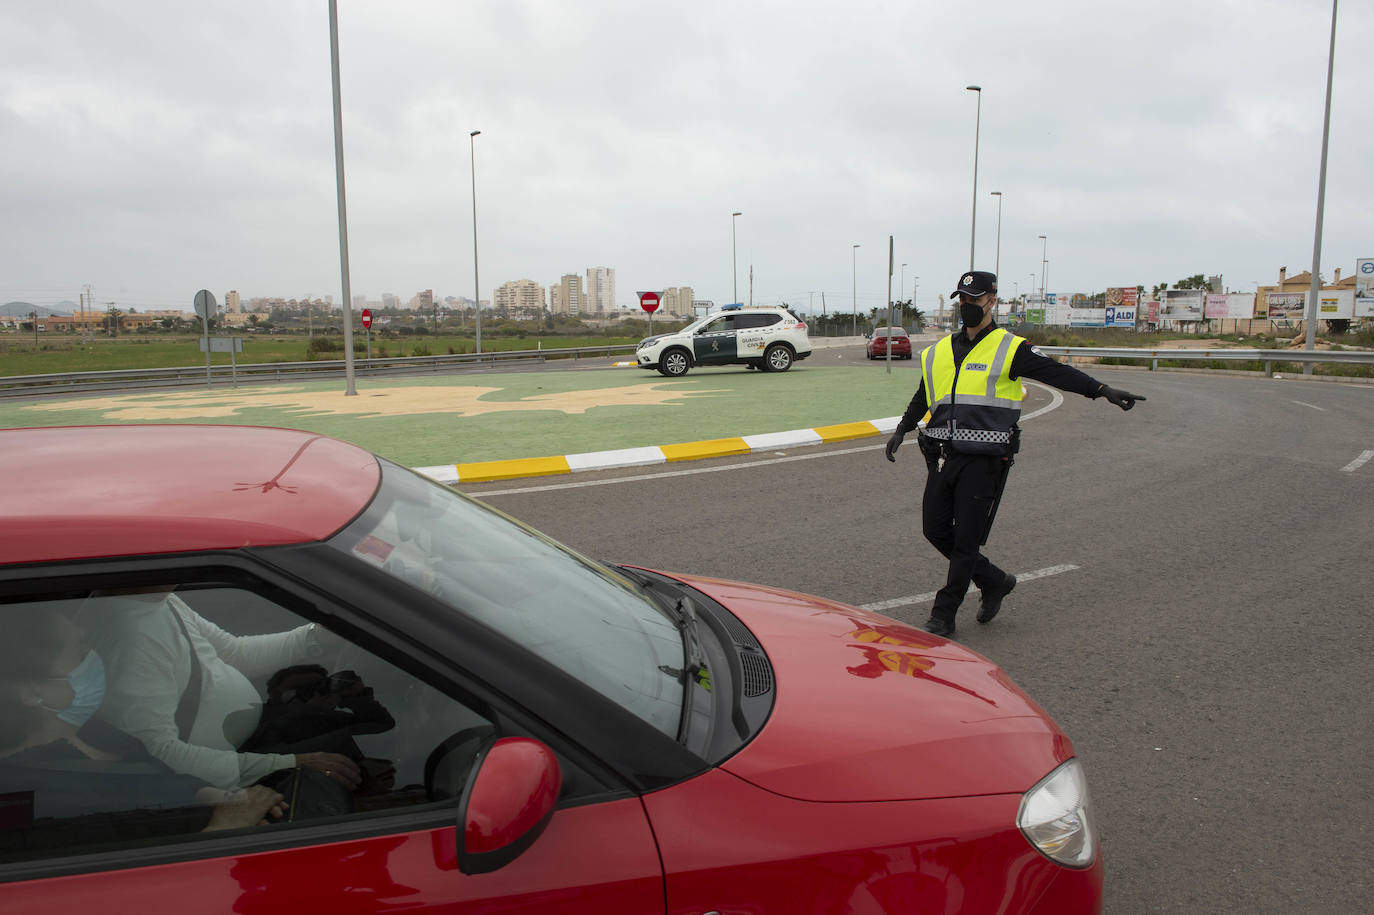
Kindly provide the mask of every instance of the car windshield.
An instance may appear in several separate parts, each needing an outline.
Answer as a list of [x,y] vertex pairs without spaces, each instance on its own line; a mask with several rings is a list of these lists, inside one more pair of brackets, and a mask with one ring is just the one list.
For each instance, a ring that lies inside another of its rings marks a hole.
[[684,686],[669,672],[683,667],[684,642],[673,620],[628,579],[572,551],[497,510],[383,460],[383,479],[377,497],[367,511],[331,540],[331,545],[424,591],[542,657],[671,736],[677,737],[682,711]]

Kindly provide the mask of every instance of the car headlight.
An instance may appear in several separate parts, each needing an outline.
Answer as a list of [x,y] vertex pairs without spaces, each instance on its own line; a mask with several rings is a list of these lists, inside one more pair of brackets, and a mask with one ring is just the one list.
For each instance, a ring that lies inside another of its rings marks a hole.
[[1052,860],[1069,867],[1083,868],[1093,864],[1097,851],[1097,833],[1092,815],[1087,784],[1081,765],[1077,759],[1069,759],[1024,794],[1017,817],[1017,825],[1032,845]]

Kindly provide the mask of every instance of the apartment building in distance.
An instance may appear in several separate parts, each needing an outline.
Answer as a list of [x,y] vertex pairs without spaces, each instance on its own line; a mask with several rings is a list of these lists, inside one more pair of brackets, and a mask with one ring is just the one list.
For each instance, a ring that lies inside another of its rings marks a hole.
[[574,316],[584,314],[587,310],[583,282],[583,278],[575,274],[565,274],[556,285],[551,287],[549,307],[552,314],[557,314]]
[[230,290],[225,295],[224,305],[226,313],[233,314],[238,314],[242,311],[240,294],[235,290]]
[[495,312],[499,315],[510,317],[517,320],[538,320],[543,317],[546,301],[545,288],[531,280],[523,279],[504,283],[495,290],[493,298]]
[[616,310],[616,288],[615,269],[606,267],[593,267],[586,270],[585,303],[584,311],[599,315],[609,314]]
[[692,287],[671,287],[662,291],[660,295],[660,308],[666,314],[682,316],[690,316],[694,315],[693,304],[694,291]]

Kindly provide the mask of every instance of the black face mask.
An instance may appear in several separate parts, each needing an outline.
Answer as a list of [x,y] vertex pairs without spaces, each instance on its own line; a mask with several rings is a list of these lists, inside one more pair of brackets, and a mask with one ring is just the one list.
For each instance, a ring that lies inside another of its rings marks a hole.
[[960,305],[960,315],[962,323],[968,327],[974,327],[981,323],[985,315],[981,306],[973,303],[965,303]]

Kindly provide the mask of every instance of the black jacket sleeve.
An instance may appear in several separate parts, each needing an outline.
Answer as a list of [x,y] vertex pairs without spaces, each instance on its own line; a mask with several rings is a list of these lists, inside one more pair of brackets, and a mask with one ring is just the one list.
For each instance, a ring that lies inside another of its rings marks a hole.
[[1009,373],[1012,378],[1023,377],[1044,383],[1067,392],[1080,394],[1093,399],[1099,397],[1103,384],[1080,370],[1057,361],[1034,350],[1029,342],[1023,342],[1015,351]]
[[927,396],[924,387],[924,379],[922,379],[906,410],[898,424],[898,432],[908,433],[917,428],[920,421],[925,415],[928,410]]

